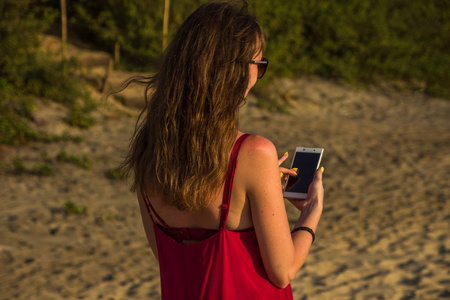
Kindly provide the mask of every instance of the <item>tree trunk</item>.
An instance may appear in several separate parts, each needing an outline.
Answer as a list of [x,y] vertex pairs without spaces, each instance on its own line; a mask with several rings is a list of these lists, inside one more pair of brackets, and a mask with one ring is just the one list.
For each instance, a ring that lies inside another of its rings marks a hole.
[[170,0],[165,0],[164,18],[163,25],[163,50],[166,48],[167,44],[168,25],[169,21],[170,2]]
[[114,62],[115,66],[119,66],[118,65],[120,61],[120,45],[119,41],[117,41],[115,42],[114,57]]
[[66,0],[60,0],[61,10],[61,55],[63,60],[65,60],[66,56],[66,51],[67,31],[67,23],[66,4]]
[[108,88],[108,81],[110,76],[112,72],[114,67],[114,63],[112,57],[110,60],[109,58],[108,64],[106,67],[105,71],[105,75],[103,79],[101,88],[100,89],[102,93],[103,96],[107,96],[106,95]]

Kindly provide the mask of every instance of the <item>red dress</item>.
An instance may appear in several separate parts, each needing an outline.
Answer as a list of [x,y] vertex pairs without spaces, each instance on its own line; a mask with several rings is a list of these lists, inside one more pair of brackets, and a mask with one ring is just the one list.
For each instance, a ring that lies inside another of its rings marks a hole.
[[[290,285],[283,289],[274,286],[269,280],[264,268],[258,245],[256,234],[253,227],[243,231],[234,231],[226,229],[226,223],[238,154],[241,144],[249,135],[245,134],[238,139],[233,149],[226,179],[222,205],[220,228],[216,230],[197,228],[179,228],[169,227],[158,215],[147,198],[145,200],[148,212],[153,221],[159,259],[162,300],[171,299],[214,299],[242,299],[246,300],[255,299],[293,299],[292,289]],[[201,240],[196,243],[188,245],[181,244],[180,240]],[[158,220],[162,225],[155,223],[150,209]]]

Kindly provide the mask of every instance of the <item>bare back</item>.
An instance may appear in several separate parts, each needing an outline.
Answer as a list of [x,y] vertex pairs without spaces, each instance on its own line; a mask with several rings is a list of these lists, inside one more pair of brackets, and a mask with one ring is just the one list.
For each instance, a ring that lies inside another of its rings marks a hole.
[[[163,199],[156,197],[149,199],[153,207],[159,216],[171,227],[192,228],[219,229],[221,207],[223,196],[223,186],[205,209],[195,212],[183,211],[166,203]],[[229,213],[227,221],[227,229],[236,231],[248,229],[252,227],[253,223],[248,199],[246,195],[246,190],[243,178],[251,175],[245,167],[245,161],[239,159],[246,150],[246,143],[243,143],[240,154],[238,157],[238,163],[234,179]],[[138,192],[138,197],[145,230],[155,256],[157,253],[152,221],[148,215],[142,196]],[[238,132],[236,140],[244,133]],[[192,243],[197,241],[189,241],[188,243]],[[254,137],[250,136],[249,140]]]

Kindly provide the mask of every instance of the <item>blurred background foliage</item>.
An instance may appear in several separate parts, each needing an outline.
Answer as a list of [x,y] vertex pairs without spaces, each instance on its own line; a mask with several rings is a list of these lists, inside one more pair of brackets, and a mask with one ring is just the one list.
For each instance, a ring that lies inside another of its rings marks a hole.
[[[32,140],[52,141],[61,137],[52,137],[32,129],[29,125],[31,121],[39,121],[34,119],[33,113],[36,97],[46,101],[54,101],[69,107],[67,121],[75,126],[85,127],[86,119],[93,121],[87,114],[95,108],[92,98],[84,87],[85,81],[77,75],[78,65],[76,59],[62,60],[60,55],[54,56],[40,49],[40,36],[48,30],[56,22],[60,11],[55,9],[45,0],[1,0],[0,5],[0,144],[19,145]],[[84,115],[79,115],[81,110]]]
[[[426,93],[436,96],[450,97],[450,2],[446,0],[369,0],[365,1],[355,0],[342,1],[334,0],[310,1],[286,0],[271,1],[261,0],[248,0],[266,32],[268,40],[266,55],[271,61],[270,72],[273,77],[297,76],[304,74],[314,74],[328,78],[340,78],[349,82],[372,81],[380,77],[390,80],[400,80],[410,82],[415,89],[421,89]],[[112,53],[116,42],[120,42],[121,48],[122,66],[128,69],[143,71],[148,71],[161,53],[164,0],[135,0],[131,1],[115,0],[79,0],[68,2],[68,14],[72,28],[83,40]],[[173,34],[187,16],[205,1],[195,0],[172,0],[170,8],[169,36]],[[55,10],[59,7],[59,0],[52,0],[52,6]]]
[[[431,95],[450,99],[450,1],[446,0],[346,0],[311,0],[307,1],[289,0],[248,0],[267,34],[267,47],[265,55],[270,61],[270,70],[267,74],[266,83],[275,78],[313,74],[327,78],[340,79],[352,83],[365,83],[379,80],[403,82],[410,89]],[[75,111],[80,110],[79,106],[75,106],[76,99],[90,97],[80,87],[81,79],[73,80],[77,62],[56,61],[47,57],[38,50],[40,33],[60,33],[60,0],[1,0],[0,5],[0,131],[2,135],[0,142],[5,144],[6,128],[11,129],[11,123],[17,122],[17,130],[22,130],[23,120],[30,117],[31,105],[29,100],[31,95],[47,98],[75,107]],[[120,61],[115,67],[135,71],[151,71],[162,51],[162,35],[164,0],[76,0],[67,0],[67,10],[69,33],[69,41],[78,40],[96,49],[104,50],[112,54],[119,49]],[[205,1],[195,0],[170,0],[169,39],[187,16]],[[21,141],[13,138],[9,143],[16,144]]]
[[431,95],[450,98],[450,2],[446,0],[437,1],[417,0],[413,1],[403,0],[370,0],[364,1],[354,0],[298,1],[292,0],[280,1],[280,5],[273,5],[273,1],[254,0],[254,5],[257,15],[265,29],[268,39],[267,56],[271,58],[271,68],[277,76],[289,76],[305,74],[315,74],[328,78],[340,78],[352,83],[373,81],[381,77],[387,80],[400,80],[411,84],[411,88],[420,90]]

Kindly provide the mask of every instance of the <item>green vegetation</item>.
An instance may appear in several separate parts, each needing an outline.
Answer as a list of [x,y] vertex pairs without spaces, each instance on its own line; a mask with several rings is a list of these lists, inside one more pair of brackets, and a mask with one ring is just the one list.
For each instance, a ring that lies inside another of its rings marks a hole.
[[33,171],[32,169],[33,174],[40,176],[49,176],[54,174],[54,172],[53,168],[51,164],[47,162],[38,162],[33,165]]
[[86,214],[87,212],[87,207],[85,206],[79,206],[75,204],[72,200],[68,199],[64,204],[64,210],[67,216],[68,215],[75,215]]
[[39,133],[31,129],[27,123],[23,119],[19,118],[12,113],[8,111],[4,111],[0,109],[0,116],[1,114],[0,123],[0,144],[17,145],[25,143],[33,140],[37,140],[39,136]]
[[274,69],[273,76],[288,76],[300,74],[315,74],[329,78],[340,78],[350,82],[368,82],[381,77],[390,80],[400,80],[408,83],[410,88],[433,95],[450,98],[450,51],[450,2],[419,0],[415,1],[399,0],[340,1],[336,0],[318,1],[284,1],[284,5],[275,5],[273,1],[254,0],[254,5],[257,15],[266,31],[268,40],[267,49],[267,56],[271,58],[271,70]]
[[110,53],[114,53],[116,48],[120,49],[122,64],[128,67],[148,71],[149,62],[152,62],[160,54],[162,46],[162,30],[158,30],[162,25],[162,13],[164,1],[141,1],[103,0],[94,1],[86,0],[69,1],[67,10],[70,22],[74,29],[89,41],[93,41],[99,46]]
[[[432,95],[450,98],[450,52],[450,2],[443,0],[432,1],[424,0],[370,0],[366,1],[352,0],[343,2],[337,0],[315,1],[277,0],[273,1],[259,0],[249,0],[268,37],[266,56],[272,61],[266,81],[278,77],[314,74],[328,78],[338,78],[351,82],[368,82],[383,78],[387,80],[398,80],[406,82],[409,88]],[[140,0],[129,2],[114,0],[89,1],[83,0],[69,4],[68,12],[73,28],[89,41],[112,53],[116,43],[121,44],[121,56],[127,66],[135,69],[148,71],[149,67],[156,61],[161,51],[163,12],[163,1],[149,0]],[[199,5],[206,2],[201,0],[172,0],[169,28],[171,36],[186,17]]]
[[66,118],[65,117],[66,122],[70,125],[75,126],[82,128],[89,128],[95,124],[95,119],[87,113],[89,113],[89,110],[88,110],[83,107],[76,105],[70,109],[70,110]]
[[59,163],[64,162],[71,163],[84,169],[90,169],[92,166],[92,162],[85,156],[80,156],[82,157],[72,154],[73,155],[68,155],[64,150],[60,150],[58,153],[56,158]]
[[122,219],[116,214],[112,213],[106,213],[108,214],[104,214],[101,216],[101,220],[104,222],[111,221],[118,221]]
[[65,141],[72,142],[78,144],[84,141],[86,137],[77,135],[73,135],[66,133],[64,133],[60,135],[50,135],[45,133],[41,133],[39,137],[39,140],[50,143],[53,142]]
[[[267,35],[267,47],[265,55],[270,59],[270,66],[266,76],[256,89],[266,86],[276,78],[314,74],[327,78],[341,79],[351,83],[375,82],[380,79],[390,81],[401,82],[405,88],[435,96],[450,98],[450,2],[445,0],[369,0],[365,1],[355,0],[344,1],[249,0]],[[59,28],[60,0],[2,0],[0,7],[0,144],[18,145],[35,140],[51,141],[55,139],[32,128],[29,124],[34,121],[33,112],[36,98],[62,103],[70,109],[65,120],[71,125],[89,129],[96,122],[90,114],[95,108],[95,102],[86,91],[86,83],[80,75],[78,63],[75,59],[61,60],[59,54],[50,56],[39,51],[39,37],[51,27]],[[112,0],[80,0],[67,2],[67,11],[69,22],[69,32],[95,47],[120,55],[120,65],[115,66],[142,71],[151,71],[151,66],[156,64],[162,51],[162,32],[164,1],[156,0],[136,0],[132,1]],[[169,38],[190,13],[207,0],[172,0],[170,9]],[[283,108],[286,104],[282,101],[278,102],[273,99],[263,99],[267,104],[262,106]],[[260,95],[268,94],[261,90]]]
[[109,168],[111,169],[107,170],[105,174],[107,178],[115,180],[122,180],[124,177],[123,170],[122,170],[118,168]]
[[68,121],[72,125],[82,127],[90,127],[93,123],[88,114],[95,106],[91,105],[93,101],[85,90],[84,80],[78,75],[78,65],[75,59],[65,60],[57,59],[39,50],[39,36],[45,32],[58,16],[58,11],[50,7],[46,0],[3,0],[0,5],[0,128],[0,144],[18,145],[35,140],[51,140],[48,136],[33,129],[29,125],[33,120],[34,101],[36,97],[61,103],[69,107]]
[[24,164],[22,159],[17,157],[14,157],[12,160],[14,168],[14,173],[17,174],[23,174],[27,172],[26,166]]
[[31,169],[28,169],[25,165],[22,159],[18,157],[14,157],[13,159],[12,157],[12,163],[13,167],[12,172],[13,173],[17,175],[24,174],[31,174],[39,176],[50,176],[54,174],[54,170],[52,165],[49,159],[43,158],[44,162],[38,162],[34,163]]
[[[17,174],[32,174],[40,176],[49,176],[54,174],[55,172],[53,164],[54,160],[48,157],[46,153],[42,153],[41,156],[40,161],[34,163],[31,169],[27,169],[22,159],[18,157],[12,158],[12,173]],[[61,149],[58,153],[55,160],[59,163],[69,163],[79,167],[87,170],[92,168],[92,162],[87,156],[69,155],[65,151]],[[111,170],[111,174],[115,174],[113,170]],[[110,178],[117,179],[117,178],[110,177]],[[113,176],[118,176],[116,175],[110,175]]]

